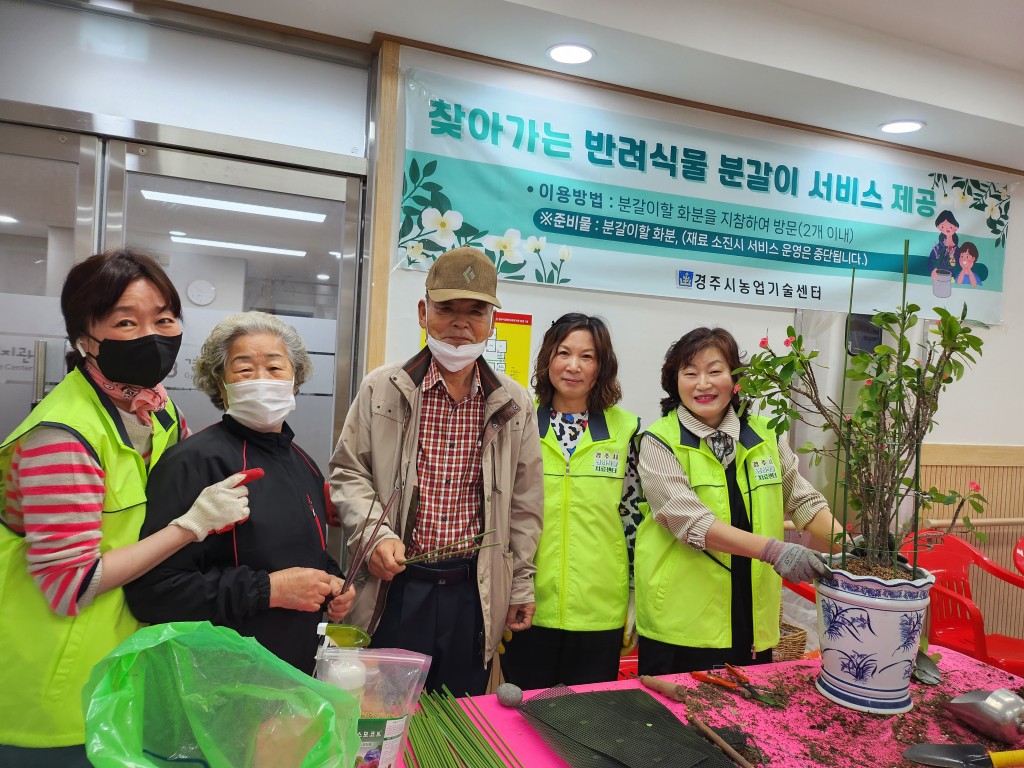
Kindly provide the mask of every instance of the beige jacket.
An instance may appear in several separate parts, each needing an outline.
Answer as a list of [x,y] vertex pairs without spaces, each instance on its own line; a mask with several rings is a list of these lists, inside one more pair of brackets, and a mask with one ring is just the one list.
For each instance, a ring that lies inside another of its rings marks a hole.
[[[479,550],[477,575],[484,625],[484,660],[492,659],[501,636],[510,604],[534,603],[533,578],[536,569],[533,561],[541,531],[543,514],[543,474],[536,418],[529,395],[523,387],[502,374],[495,372],[480,358],[480,382],[486,398],[482,433],[483,529],[497,531],[483,542],[500,541],[500,545]],[[409,539],[410,509],[414,509],[417,492],[416,464],[422,383],[432,358],[426,347],[404,365],[386,365],[367,374],[350,409],[330,465],[331,497],[339,511],[351,561],[359,544],[359,532],[367,540],[396,486],[401,490],[377,537]],[[356,580],[359,595],[347,621],[374,632],[385,604],[388,587],[364,568]],[[362,530],[369,511],[370,521]]]

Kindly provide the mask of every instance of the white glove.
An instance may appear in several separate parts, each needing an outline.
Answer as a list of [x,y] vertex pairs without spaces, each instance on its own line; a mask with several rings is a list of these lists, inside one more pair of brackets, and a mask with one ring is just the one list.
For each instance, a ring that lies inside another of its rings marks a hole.
[[171,521],[169,525],[176,525],[193,533],[198,541],[204,541],[208,534],[224,532],[249,517],[248,498],[248,490],[245,485],[252,477],[244,471],[229,477],[222,481],[204,488],[190,509],[183,515]]
[[630,587],[622,641],[622,646],[619,653],[624,656],[628,655],[638,645],[638,637],[636,629],[635,614],[635,590]]
[[766,544],[761,553],[759,559],[772,565],[775,570],[782,578],[795,583],[811,581],[821,576],[828,576],[831,572],[821,555],[801,545],[791,542],[783,542],[773,539]]

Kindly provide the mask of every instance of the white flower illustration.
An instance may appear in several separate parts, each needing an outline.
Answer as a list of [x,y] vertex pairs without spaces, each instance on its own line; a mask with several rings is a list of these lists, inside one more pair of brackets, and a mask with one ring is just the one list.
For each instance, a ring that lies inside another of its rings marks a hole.
[[456,211],[452,210],[442,215],[437,208],[427,208],[422,211],[421,220],[424,232],[428,237],[439,245],[446,247],[454,244],[456,240],[455,232],[463,226],[463,215]]
[[999,201],[995,198],[990,196],[985,198],[985,213],[988,218],[997,219],[1000,217],[999,206]]
[[515,229],[508,229],[502,236],[488,236],[484,238],[485,247],[502,256],[509,264],[520,264],[524,262],[525,258],[519,251],[521,236],[520,230]]
[[962,188],[957,190],[957,193],[955,202],[958,207],[963,207],[967,205],[971,202],[971,196],[967,193],[965,189]]
[[566,262],[570,259],[572,255],[572,251],[571,247],[563,245],[559,249],[558,254],[559,258],[562,262]]
[[423,250],[424,247],[422,242],[418,241],[407,244],[404,248],[407,257],[410,263],[417,263],[422,260]]
[[526,250],[535,254],[540,252],[546,246],[546,236],[541,237],[529,236],[526,241],[525,246]]

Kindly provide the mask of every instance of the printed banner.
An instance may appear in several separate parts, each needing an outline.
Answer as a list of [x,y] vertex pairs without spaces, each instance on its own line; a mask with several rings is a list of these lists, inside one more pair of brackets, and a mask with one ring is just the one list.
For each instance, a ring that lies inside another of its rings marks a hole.
[[[526,388],[530,389],[529,379],[531,362],[530,358],[532,323],[532,315],[496,311],[494,317],[494,330],[488,339],[483,356],[485,360],[494,370],[502,372]],[[424,329],[421,333],[421,344],[426,345],[426,333]]]
[[901,302],[905,241],[909,242],[907,298],[926,310],[938,305],[957,312],[966,301],[970,318],[997,323],[1001,316],[1005,248],[1011,192],[1005,184],[954,175],[937,165],[932,171],[727,134],[548,99],[419,70],[408,71],[406,157],[396,266],[425,270],[437,255],[457,245],[474,244],[490,255],[503,279],[632,293],[771,306],[846,311],[851,302],[856,313],[890,308]]

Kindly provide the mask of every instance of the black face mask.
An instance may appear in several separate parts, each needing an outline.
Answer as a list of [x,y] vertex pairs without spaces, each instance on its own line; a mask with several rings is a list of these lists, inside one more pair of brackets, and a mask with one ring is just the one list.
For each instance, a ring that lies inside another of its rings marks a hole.
[[154,387],[162,381],[172,369],[182,340],[182,334],[171,336],[153,334],[133,339],[124,340],[116,339],[105,339],[99,342],[99,349],[95,359],[101,373],[112,382],[135,385],[150,388]]

